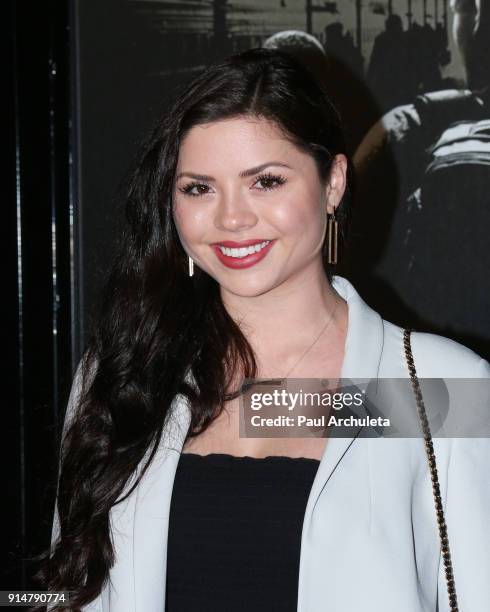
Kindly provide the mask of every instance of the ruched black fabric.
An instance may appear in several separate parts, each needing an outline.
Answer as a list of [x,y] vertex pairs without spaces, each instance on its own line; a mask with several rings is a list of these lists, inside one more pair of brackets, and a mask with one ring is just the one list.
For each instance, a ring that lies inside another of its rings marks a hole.
[[204,456],[183,452],[178,463],[173,489],[169,522],[167,559],[166,612],[296,612],[302,526],[308,497],[319,463],[315,459],[272,456],[263,458],[241,457],[217,453]]

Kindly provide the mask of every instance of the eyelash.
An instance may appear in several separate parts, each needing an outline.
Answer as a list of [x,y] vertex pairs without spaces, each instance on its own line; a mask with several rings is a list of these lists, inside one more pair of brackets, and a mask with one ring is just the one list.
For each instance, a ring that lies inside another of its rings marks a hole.
[[[279,187],[284,184],[286,180],[283,176],[279,175],[275,175],[271,173],[265,173],[258,176],[254,184],[261,181],[275,181],[277,184],[271,187],[264,187],[260,190],[265,191],[271,191]],[[191,191],[194,187],[198,187],[202,186],[209,187],[204,183],[194,181],[190,183],[179,189],[183,194],[192,197],[200,197],[208,193],[191,193]]]

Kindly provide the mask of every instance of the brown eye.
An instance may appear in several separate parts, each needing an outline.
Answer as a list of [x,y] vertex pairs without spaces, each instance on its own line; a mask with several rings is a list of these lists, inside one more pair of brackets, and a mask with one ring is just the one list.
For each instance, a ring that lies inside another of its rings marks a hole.
[[259,176],[255,184],[261,184],[261,190],[271,190],[276,188],[285,183],[286,179],[279,175],[274,175],[269,173]]
[[208,192],[209,187],[207,185],[200,183],[191,183],[179,189],[185,195],[193,196],[194,197],[198,197],[204,195]]

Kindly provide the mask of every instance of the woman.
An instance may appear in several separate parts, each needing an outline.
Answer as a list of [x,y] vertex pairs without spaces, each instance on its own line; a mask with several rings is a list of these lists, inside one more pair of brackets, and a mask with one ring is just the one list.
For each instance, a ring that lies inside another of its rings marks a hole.
[[[336,111],[312,76],[282,52],[250,50],[207,69],[184,90],[146,144],[129,186],[126,233],[109,282],[95,334],[75,379],[67,413],[51,559],[44,571],[50,590],[72,590],[72,609],[105,611],[272,610],[309,612],[366,610],[408,612],[446,610],[447,596],[427,460],[422,439],[308,438],[240,438],[238,401],[243,377],[407,378],[402,331],[369,308],[346,279],[333,275],[334,226],[327,234],[327,221],[333,217],[344,226],[351,172]],[[483,527],[490,514],[487,468],[490,453],[488,440],[434,439],[461,609],[481,611],[489,606],[490,549]],[[490,365],[465,347],[438,336],[415,332],[411,341],[419,377],[489,377]]]

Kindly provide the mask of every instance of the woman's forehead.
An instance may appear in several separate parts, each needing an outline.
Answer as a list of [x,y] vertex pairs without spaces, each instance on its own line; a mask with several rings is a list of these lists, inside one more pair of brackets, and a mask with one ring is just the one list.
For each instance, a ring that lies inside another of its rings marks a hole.
[[211,165],[220,161],[229,163],[238,162],[244,166],[262,162],[262,157],[285,157],[290,159],[304,155],[291,141],[280,127],[272,121],[261,118],[239,117],[194,126],[186,135],[181,143],[179,151],[179,165],[197,162]]

